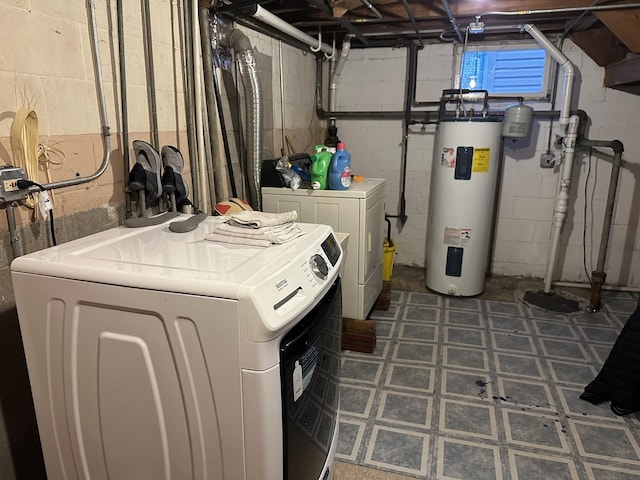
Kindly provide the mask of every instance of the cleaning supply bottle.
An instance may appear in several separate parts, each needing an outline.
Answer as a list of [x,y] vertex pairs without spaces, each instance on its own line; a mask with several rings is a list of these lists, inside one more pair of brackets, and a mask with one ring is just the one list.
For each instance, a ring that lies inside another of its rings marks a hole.
[[311,155],[311,187],[315,190],[322,190],[327,189],[327,176],[332,156],[331,152],[328,151],[324,145],[320,144],[314,147],[315,153]]
[[341,142],[337,144],[337,151],[333,155],[330,166],[328,178],[329,188],[333,190],[345,190],[349,188],[351,184],[350,154],[345,149],[345,144]]

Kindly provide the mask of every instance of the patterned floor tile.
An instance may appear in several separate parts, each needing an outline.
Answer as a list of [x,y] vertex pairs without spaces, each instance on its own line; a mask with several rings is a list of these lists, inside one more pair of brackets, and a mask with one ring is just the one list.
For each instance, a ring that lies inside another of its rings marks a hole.
[[537,335],[556,337],[566,340],[579,338],[571,325],[558,322],[545,321],[537,319],[533,319],[531,322]]
[[375,395],[375,388],[343,384],[340,388],[340,409],[345,415],[368,418],[371,412]]
[[435,369],[426,367],[402,365],[390,365],[384,385],[387,387],[407,389],[430,393],[433,393],[435,389]]
[[392,354],[392,359],[397,361],[416,362],[431,364],[435,364],[438,350],[437,345],[410,342],[404,341],[397,341]]
[[515,333],[529,333],[530,331],[527,325],[527,320],[524,318],[490,315],[488,317],[489,327],[493,330],[504,330],[509,331]]
[[405,473],[425,476],[427,471],[427,454],[430,438],[428,434],[416,433],[393,428],[375,425],[372,432],[365,456],[364,464],[378,467],[387,468]]
[[538,354],[532,338],[529,336],[511,333],[493,332],[491,334],[492,343],[494,350],[509,351],[530,354]]
[[482,314],[474,312],[459,311],[449,310],[445,310],[445,324],[455,325],[460,326],[477,327],[482,328],[485,324]]
[[447,343],[475,347],[486,347],[486,342],[484,332],[480,330],[456,327],[445,327],[444,332],[444,342]]
[[558,452],[570,452],[566,438],[566,426],[556,416],[546,413],[502,410],[507,442],[510,444],[555,451]]
[[580,454],[590,458],[618,461],[636,465],[640,465],[640,448],[627,426],[623,425],[601,424],[590,422],[573,420],[569,420],[569,425],[574,434]]
[[457,479],[490,480],[503,480],[499,448],[461,440],[440,437],[438,441],[438,448],[436,478],[444,480]]
[[405,308],[402,320],[407,321],[437,323],[440,321],[441,310],[436,308],[426,307],[422,307],[407,305]]
[[546,383],[503,378],[498,379],[498,396],[506,399],[522,409],[529,410],[550,410],[555,411],[556,407],[549,387]]
[[437,307],[441,307],[443,303],[443,297],[436,294],[410,292],[406,301],[407,304],[415,304],[420,305]]
[[341,378],[344,379],[353,381],[354,380],[367,383],[376,384],[380,381],[383,364],[382,362],[366,361],[354,358],[345,358],[342,365]]
[[609,465],[600,465],[588,463],[585,463],[585,467],[588,480],[640,480],[640,471]]
[[543,338],[538,338],[542,349],[542,353],[546,356],[583,361],[590,360],[583,346],[577,342],[556,340],[557,339]]
[[499,373],[519,376],[537,379],[544,379],[540,362],[537,357],[530,357],[496,352],[494,355],[496,364],[496,368]]
[[433,408],[433,398],[424,396],[388,391],[384,391],[382,395],[381,400],[376,419],[382,422],[390,422],[395,424],[426,429],[431,428],[431,420]]
[[463,372],[446,369],[442,369],[442,375],[441,388],[440,393],[443,395],[448,395],[473,399],[483,399],[492,398],[494,388],[487,376],[483,374]]
[[543,479],[564,480],[581,480],[579,476],[574,462],[570,459],[554,456],[538,454],[533,454],[512,449],[509,449],[509,464],[513,480],[539,480]]
[[617,416],[611,411],[609,402],[604,402],[598,405],[594,405],[578,397],[584,392],[584,388],[578,388],[559,386],[556,388],[559,395],[562,407],[565,414],[571,418],[577,419],[582,418],[586,420],[604,420],[610,422],[624,423],[622,418]]
[[491,301],[487,300],[485,303],[487,310],[488,314],[497,314],[519,316],[524,316],[524,311],[521,304],[513,302]]
[[598,372],[594,366],[590,364],[581,364],[548,359],[547,361],[551,374],[551,378],[554,382],[574,384],[584,386],[594,379]]
[[338,440],[336,450],[336,457],[343,460],[352,461],[356,461],[357,459],[364,435],[366,424],[349,419],[342,419],[341,417],[339,424],[339,429]]
[[461,367],[470,369],[488,371],[488,359],[487,352],[482,350],[449,346],[443,346],[443,365],[450,367]]
[[457,309],[469,310],[481,312],[482,310],[482,304],[480,299],[473,298],[455,297],[445,297],[445,304],[446,308]]
[[[341,395],[340,428],[336,459],[366,469],[367,475],[358,478],[395,479],[399,478],[476,480],[489,479],[520,480],[640,480],[640,413],[618,418],[611,412],[609,401],[595,406],[578,398],[587,384],[598,374],[620,330],[635,306],[637,295],[609,293],[603,296],[604,309],[595,313],[556,314],[516,302],[493,301],[480,298],[448,297],[427,293],[392,291],[389,311],[374,311],[372,316],[377,322],[377,344],[373,353],[345,351],[342,360],[341,386],[314,391],[313,401],[321,402],[322,395]],[[327,423],[320,413],[306,419],[310,432],[327,440]]]
[[581,326],[577,327],[587,342],[602,343],[612,346],[617,338],[620,332],[621,331],[617,328],[597,327]]
[[436,325],[402,322],[399,327],[399,331],[398,338],[405,340],[417,340],[433,342],[437,341],[438,337],[439,327]]
[[439,424],[440,432],[449,433],[463,433],[469,437],[497,440],[497,426],[494,407],[448,399],[442,399],[440,405],[440,417]]

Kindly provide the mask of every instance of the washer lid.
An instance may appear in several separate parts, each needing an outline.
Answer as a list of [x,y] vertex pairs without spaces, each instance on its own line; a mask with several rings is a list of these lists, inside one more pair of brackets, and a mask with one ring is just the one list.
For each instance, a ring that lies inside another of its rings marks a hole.
[[331,231],[329,227],[321,225],[299,224],[305,234],[285,244],[266,247],[257,247],[213,242],[204,240],[205,234],[212,232],[216,224],[223,220],[219,217],[208,217],[193,231],[186,233],[174,233],[169,230],[169,221],[157,226],[137,228],[118,227],[14,259],[11,266],[12,272],[22,272],[95,282],[167,291],[216,296],[226,298],[238,298],[240,286],[252,283],[259,283],[290,262],[298,264],[301,259],[307,260]]

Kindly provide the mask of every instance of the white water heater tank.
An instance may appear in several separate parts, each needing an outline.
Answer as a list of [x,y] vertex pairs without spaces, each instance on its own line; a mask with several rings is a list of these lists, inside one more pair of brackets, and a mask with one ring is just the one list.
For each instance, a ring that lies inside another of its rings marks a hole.
[[501,153],[501,136],[502,124],[497,118],[471,118],[441,119],[436,135],[431,176],[429,215],[427,230],[426,273],[426,287],[440,293],[456,296],[472,296],[481,294],[484,290],[486,269],[489,255],[497,178]]

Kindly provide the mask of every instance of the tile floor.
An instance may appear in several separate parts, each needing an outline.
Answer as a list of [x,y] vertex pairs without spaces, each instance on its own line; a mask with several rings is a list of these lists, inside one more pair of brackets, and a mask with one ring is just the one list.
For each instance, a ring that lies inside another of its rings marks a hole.
[[528,306],[520,301],[443,297],[436,294],[393,290],[389,311],[373,311],[371,318],[377,321],[377,346],[373,353],[344,352],[342,374],[340,431],[335,480],[397,480],[402,478],[491,480],[568,479],[611,480],[640,479],[640,414],[617,418],[605,403],[596,407],[578,398],[584,386],[595,377],[626,319],[636,306],[637,294],[603,291],[603,310],[597,313],[556,314]]

